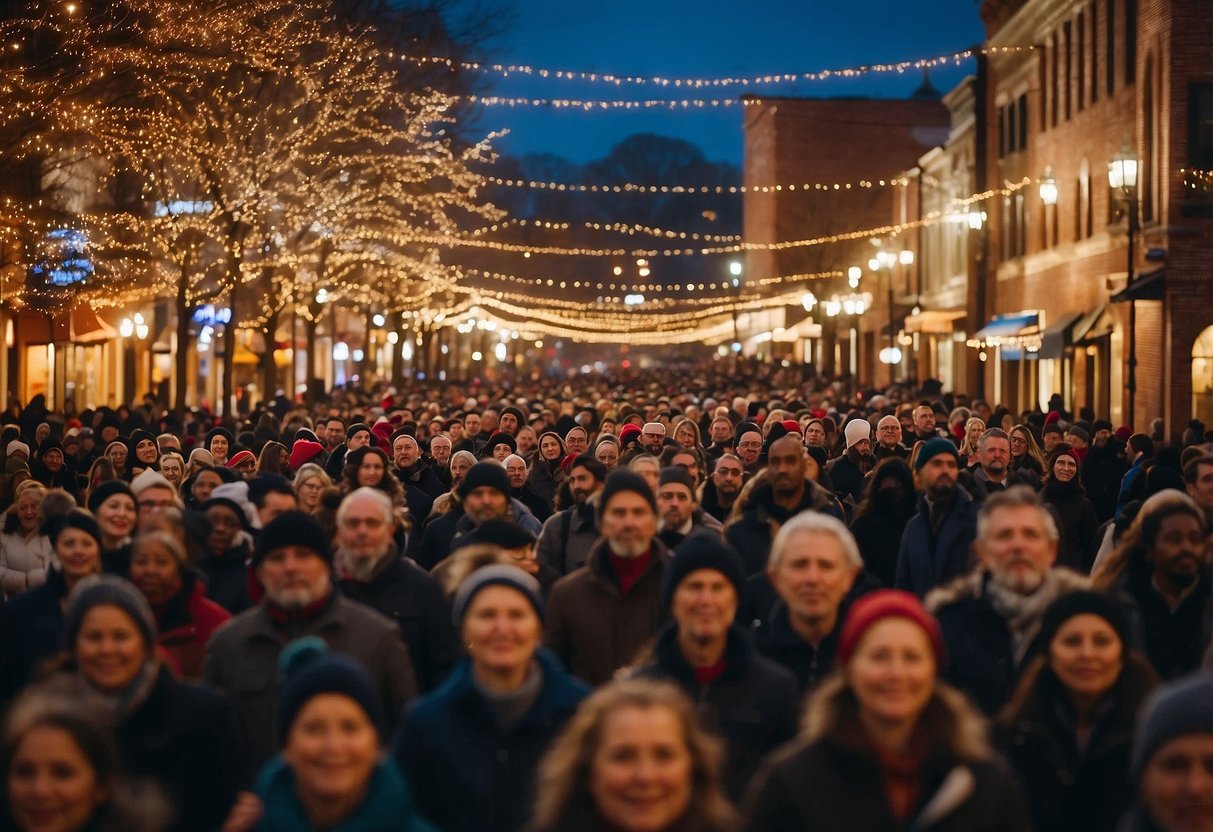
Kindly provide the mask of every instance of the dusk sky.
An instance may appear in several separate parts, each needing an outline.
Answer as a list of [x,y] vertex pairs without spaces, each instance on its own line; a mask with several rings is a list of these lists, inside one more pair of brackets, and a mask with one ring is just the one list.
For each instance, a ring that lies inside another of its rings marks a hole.
[[[726,0],[620,0],[582,5],[563,0],[516,0],[512,27],[497,42],[489,60],[548,68],[673,77],[709,78],[834,69],[947,54],[980,43],[983,36],[976,0],[854,0],[842,3],[822,3],[815,0],[760,0],[739,3]],[[495,144],[505,153],[550,152],[581,162],[602,156],[622,138],[641,131],[680,137],[701,146],[711,161],[742,162],[741,108],[670,113],[656,110],[604,112],[488,107],[477,125],[483,130],[509,127],[511,135]],[[496,81],[491,92],[503,96],[610,99],[635,98],[734,98],[747,91],[790,95],[904,97],[922,82],[920,71],[904,74],[872,74],[863,79],[807,82],[777,88],[749,89],[738,86],[690,91],[652,86],[626,87],[513,77]],[[975,67],[973,61],[932,71],[932,82],[945,92]]]

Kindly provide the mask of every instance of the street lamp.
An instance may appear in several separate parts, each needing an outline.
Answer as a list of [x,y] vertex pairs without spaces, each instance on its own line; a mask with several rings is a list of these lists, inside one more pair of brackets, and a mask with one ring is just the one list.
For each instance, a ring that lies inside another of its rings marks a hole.
[[[1108,162],[1108,179],[1111,189],[1120,191],[1126,203],[1127,263],[1126,290],[1131,289],[1134,282],[1134,245],[1137,228],[1137,198],[1139,159],[1126,146]],[[1128,395],[1127,420],[1130,425],[1134,424],[1137,361],[1136,346],[1136,300],[1130,296],[1128,378],[1126,387]]]
[[[889,382],[893,382],[893,366],[900,363],[903,352],[895,345],[893,292],[892,279],[893,268],[899,264],[908,267],[914,263],[915,256],[912,250],[905,249],[898,251],[887,250],[882,248],[877,251],[874,257],[869,260],[869,268],[874,272],[884,271],[886,282],[886,300],[888,315],[888,345],[879,352],[879,361],[889,366]],[[874,244],[880,245],[880,241],[873,240]]]

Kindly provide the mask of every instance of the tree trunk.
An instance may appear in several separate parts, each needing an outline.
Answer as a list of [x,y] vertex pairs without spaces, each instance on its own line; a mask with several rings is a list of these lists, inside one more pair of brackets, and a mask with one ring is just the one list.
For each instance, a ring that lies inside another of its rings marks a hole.
[[184,416],[187,406],[189,342],[189,328],[192,311],[188,303],[188,288],[189,274],[184,266],[179,274],[174,305],[176,317],[176,345],[174,357],[175,391],[173,409],[180,423],[184,425]]
[[315,404],[319,399],[322,392],[316,382],[316,358],[315,354],[317,322],[314,310],[311,318],[305,321],[306,360],[306,400],[308,404]]
[[225,418],[231,418],[233,414],[233,395],[234,387],[233,383],[235,342],[235,332],[237,320],[237,298],[239,283],[238,273],[231,287],[229,297],[229,306],[231,310],[230,320],[225,325],[223,338],[224,350],[222,377],[222,402],[220,411]]
[[396,344],[392,346],[392,356],[391,365],[392,369],[391,384],[398,390],[403,390],[406,382],[405,369],[405,362],[400,354],[408,334],[402,329],[401,315],[397,312],[391,314],[389,321],[390,330],[397,333],[399,339]]
[[268,317],[263,333],[265,344],[265,349],[260,357],[260,368],[262,391],[262,401],[267,403],[271,401],[277,388],[277,369],[274,357],[276,343],[275,339],[280,312],[274,311]]

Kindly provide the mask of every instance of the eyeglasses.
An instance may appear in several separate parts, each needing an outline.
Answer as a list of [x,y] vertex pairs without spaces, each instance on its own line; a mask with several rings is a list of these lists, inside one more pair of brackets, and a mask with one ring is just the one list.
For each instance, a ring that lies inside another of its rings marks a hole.
[[1009,440],[1010,444],[1014,445],[1017,444],[1027,444],[1026,439],[1019,436],[1011,436]]

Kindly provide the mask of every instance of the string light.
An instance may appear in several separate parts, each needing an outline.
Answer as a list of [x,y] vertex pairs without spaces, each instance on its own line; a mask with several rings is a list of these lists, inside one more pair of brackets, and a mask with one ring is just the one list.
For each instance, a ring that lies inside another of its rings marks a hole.
[[660,185],[629,183],[599,184],[584,184],[503,178],[489,175],[484,178],[488,183],[504,187],[549,190],[561,192],[627,194],[712,194],[716,195],[758,193],[764,194],[786,191],[843,191],[903,186],[909,185],[909,178],[862,180],[856,182],[816,183],[797,183],[762,185]]

